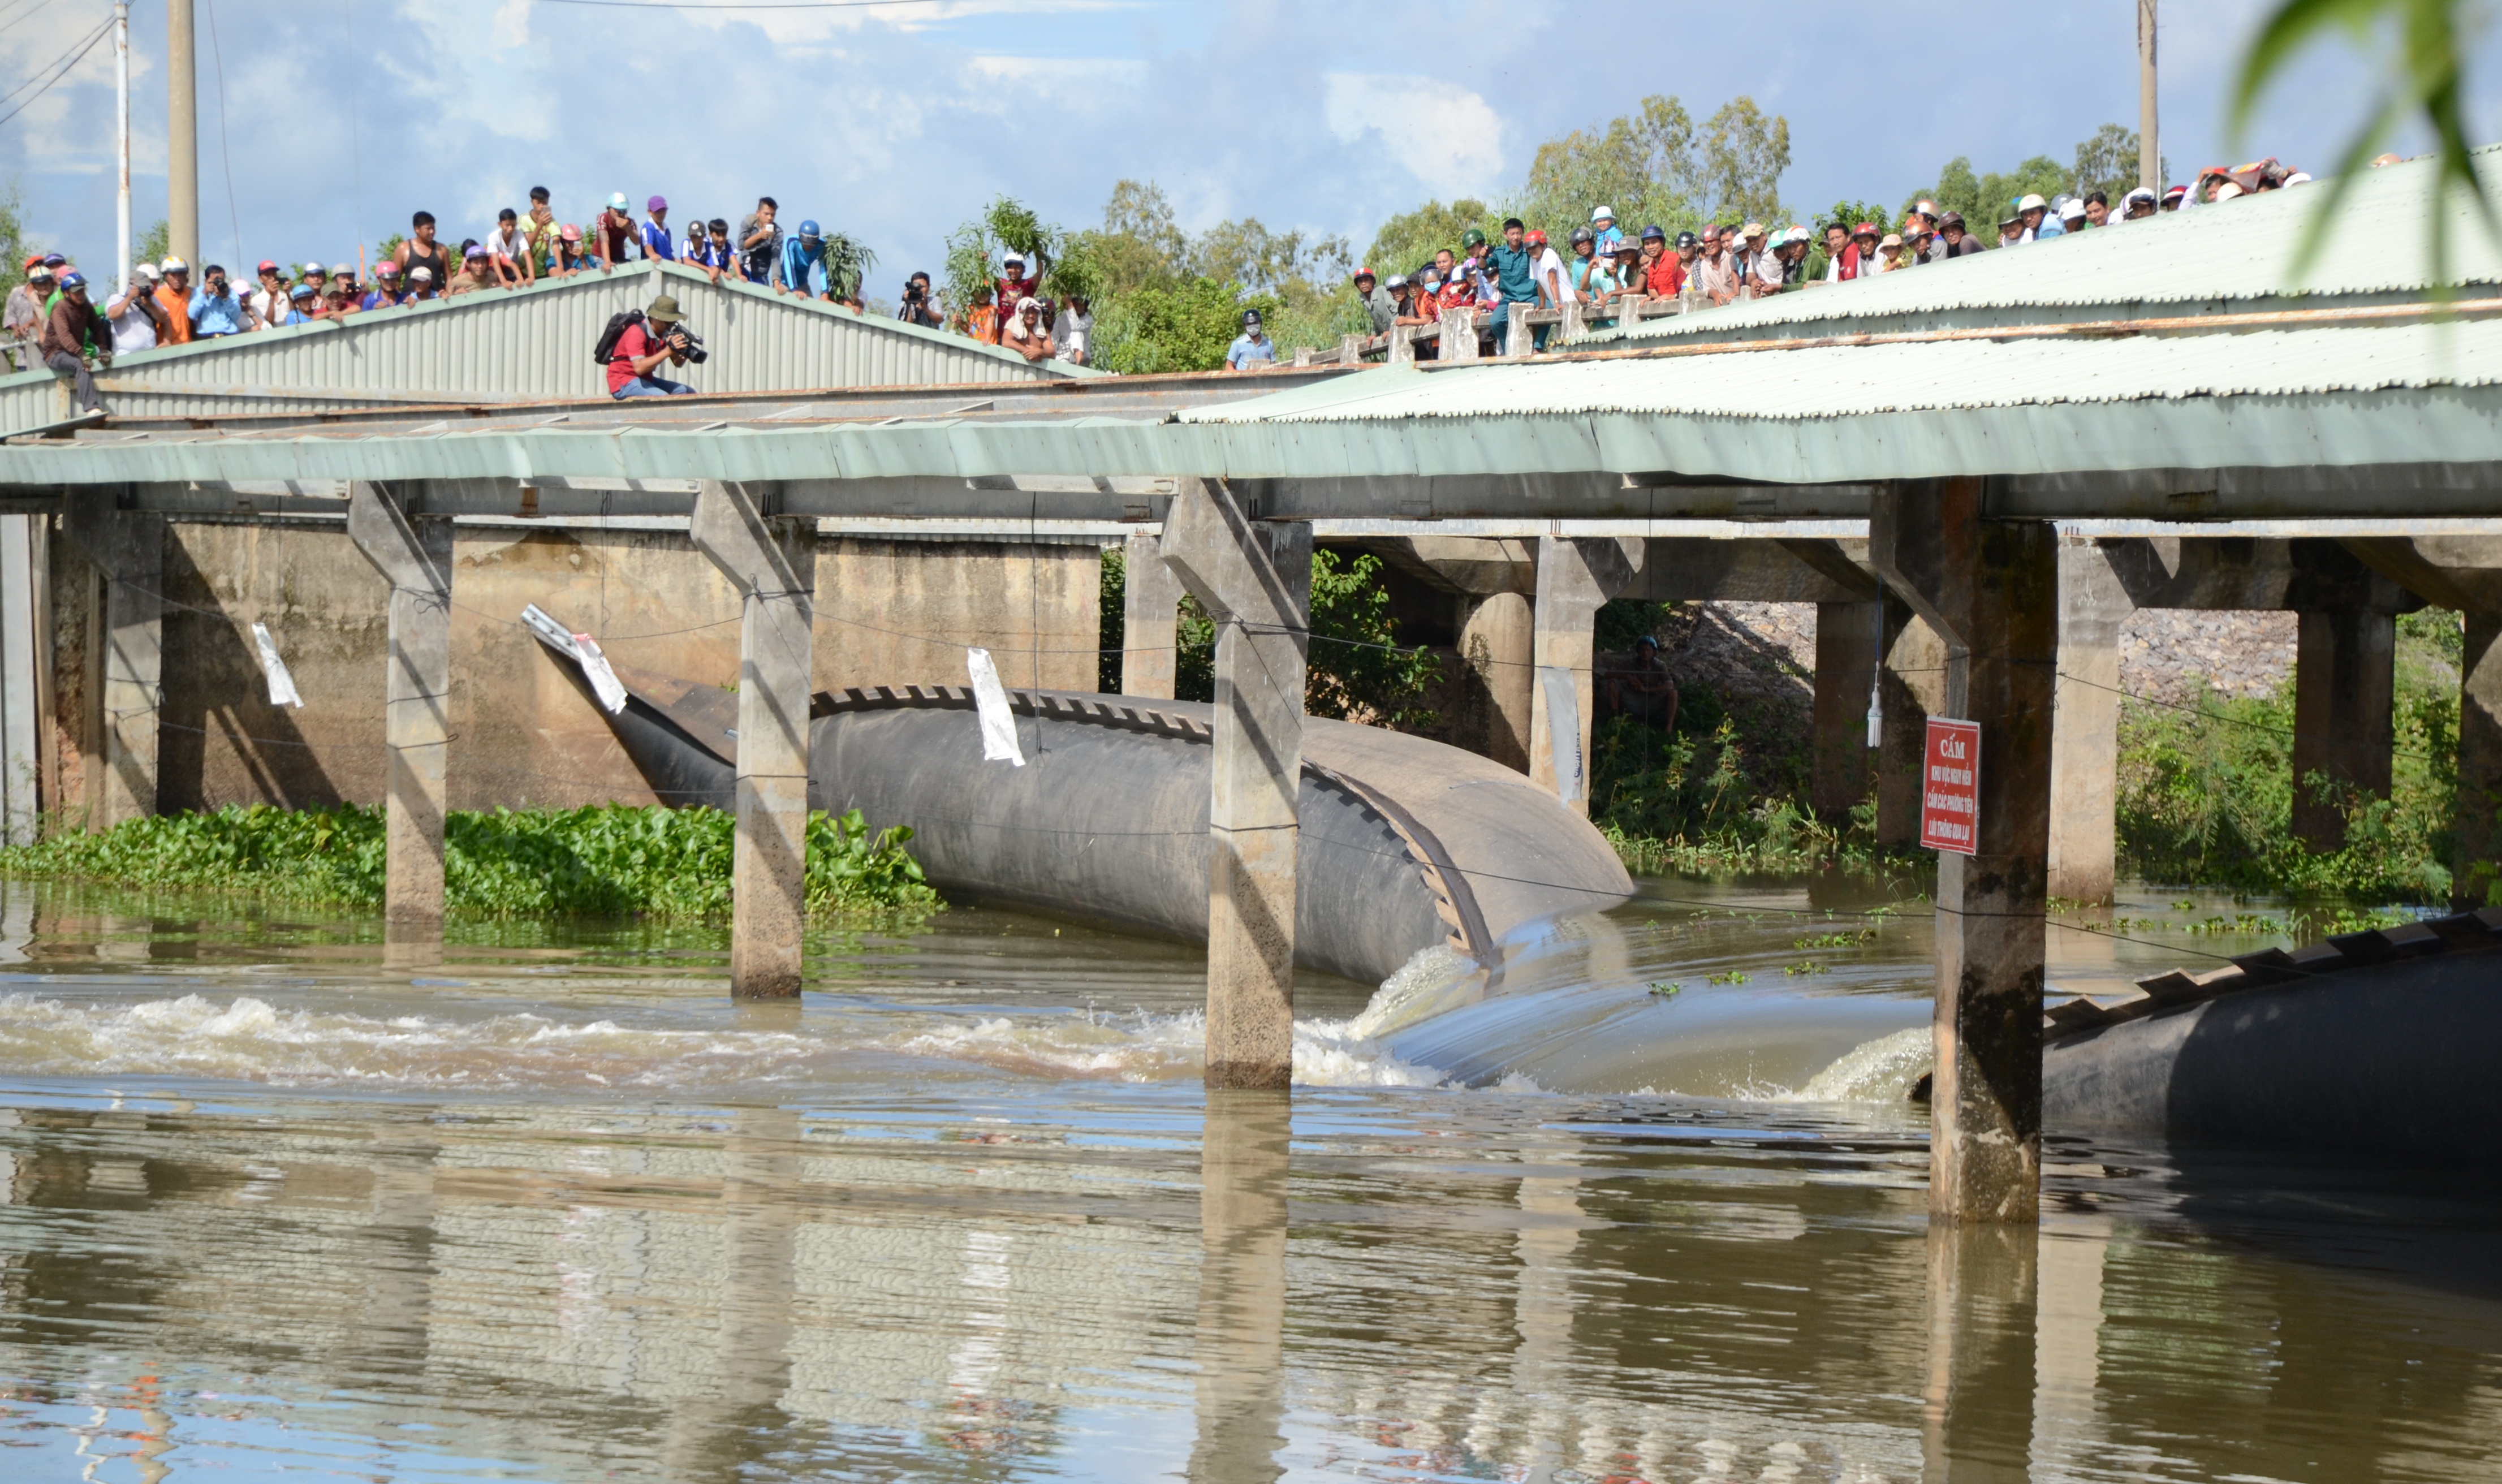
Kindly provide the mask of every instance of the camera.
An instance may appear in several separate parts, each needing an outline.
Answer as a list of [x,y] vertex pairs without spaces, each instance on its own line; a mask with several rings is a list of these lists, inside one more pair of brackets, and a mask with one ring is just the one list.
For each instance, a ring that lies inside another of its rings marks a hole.
[[916,279],[906,284],[904,294],[905,302],[919,302],[927,296],[927,286]]
[[664,342],[682,339],[685,343],[687,360],[691,363],[701,364],[708,360],[708,353],[699,337],[681,322],[670,327],[668,334],[663,337]]

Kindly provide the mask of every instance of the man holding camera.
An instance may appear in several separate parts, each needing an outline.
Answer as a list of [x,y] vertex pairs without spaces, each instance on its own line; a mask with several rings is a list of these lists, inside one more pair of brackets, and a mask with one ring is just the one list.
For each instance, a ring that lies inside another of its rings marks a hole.
[[941,330],[944,326],[943,316],[933,294],[929,273],[916,271],[906,283],[901,306],[897,318],[904,322]]
[[617,340],[607,363],[608,386],[613,398],[692,394],[694,388],[653,375],[664,361],[681,367],[691,360],[700,362],[707,354],[685,324],[674,296],[662,295],[654,300],[641,320],[628,324]]

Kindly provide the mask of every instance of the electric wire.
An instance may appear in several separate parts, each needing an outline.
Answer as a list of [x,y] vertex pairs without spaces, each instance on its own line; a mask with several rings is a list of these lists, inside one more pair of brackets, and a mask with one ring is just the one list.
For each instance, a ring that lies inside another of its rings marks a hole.
[[213,70],[218,84],[218,117],[222,170],[229,198],[230,222],[238,273],[243,268],[244,253],[228,140],[226,113],[226,88],[222,75],[221,51],[215,9],[215,0],[205,0],[212,40]]
[[[0,124],[4,124],[17,117],[37,101],[75,67],[88,52],[113,30],[113,22],[109,17],[103,24],[55,63],[47,65],[52,68],[50,76],[41,78],[41,85],[6,114],[0,114]],[[15,98],[36,83],[34,77],[9,93],[0,96],[0,103]]]

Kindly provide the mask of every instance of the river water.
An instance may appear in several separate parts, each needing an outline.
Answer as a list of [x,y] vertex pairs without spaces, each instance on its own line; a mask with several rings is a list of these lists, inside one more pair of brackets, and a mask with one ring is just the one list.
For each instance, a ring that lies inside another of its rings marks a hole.
[[[1926,1117],[1904,1094],[1922,1064],[1930,946],[1918,905],[1655,882],[1641,900],[1523,944],[1494,982],[1426,961],[1386,986],[1302,985],[1293,1101],[1200,1092],[1197,953],[1013,914],[959,908],[911,929],[820,933],[801,1006],[732,1007],[720,931],[466,928],[433,963],[398,963],[372,922],[7,885],[0,896],[0,1469],[5,1479],[1372,1479],[1376,1480],[2467,1479],[2502,1477],[2502,1212],[2485,1184],[2260,1151],[2183,1151],[2052,1130],[2041,1230],[1932,1234],[1923,1216]],[[2123,907],[2123,934],[2053,930],[2053,981],[2088,989],[2265,941],[2181,930],[2231,907],[2154,896]]]

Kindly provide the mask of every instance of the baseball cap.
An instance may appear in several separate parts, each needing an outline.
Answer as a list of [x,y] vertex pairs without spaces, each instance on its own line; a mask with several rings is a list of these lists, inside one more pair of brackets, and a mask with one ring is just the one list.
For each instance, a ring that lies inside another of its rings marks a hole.
[[628,210],[630,206],[628,198],[621,191],[612,193],[608,202],[609,206],[613,209],[621,211]]
[[160,262],[159,266],[161,271],[167,274],[189,271],[187,263],[180,257],[169,255]]
[[799,234],[804,238],[817,238],[822,235],[819,223],[812,219],[803,219],[799,224]]
[[648,198],[646,206],[647,212],[661,211],[667,209],[668,204],[665,198],[657,194]]
[[1700,246],[1700,239],[1693,231],[1687,230],[1679,232],[1674,240],[1674,246],[1680,249]]
[[275,260],[263,259],[258,262],[255,269],[256,273],[266,273],[278,271],[280,266]]
[[1749,238],[1760,237],[1764,235],[1766,229],[1762,222],[1756,221],[1747,221],[1741,230],[1741,236]]
[[1666,234],[1660,226],[1654,224],[1644,226],[1640,236],[1640,241],[1667,241]]
[[1614,215],[1611,207],[1603,205],[1595,208],[1591,219],[1593,223],[1604,221],[1612,221]]
[[411,270],[409,277],[411,282],[417,284],[423,284],[430,283],[433,278],[433,272],[428,267],[420,266]]
[[463,258],[477,258],[489,256],[488,250],[484,244],[473,244],[468,247]]
[[2015,213],[2019,216],[2022,212],[2038,209],[2046,209],[2047,204],[2042,196],[2036,193],[2028,193],[2015,203]]

